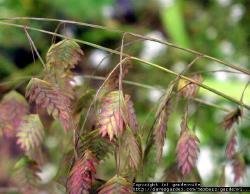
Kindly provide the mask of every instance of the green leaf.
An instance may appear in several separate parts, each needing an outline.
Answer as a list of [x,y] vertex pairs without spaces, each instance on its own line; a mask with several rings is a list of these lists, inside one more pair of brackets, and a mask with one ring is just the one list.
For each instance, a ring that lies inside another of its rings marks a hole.
[[161,16],[165,30],[170,36],[173,42],[181,46],[188,48],[190,45],[187,32],[186,31],[183,17],[182,13],[182,0],[175,0],[177,1],[172,1],[172,3],[170,6],[166,6],[162,9],[161,14]]

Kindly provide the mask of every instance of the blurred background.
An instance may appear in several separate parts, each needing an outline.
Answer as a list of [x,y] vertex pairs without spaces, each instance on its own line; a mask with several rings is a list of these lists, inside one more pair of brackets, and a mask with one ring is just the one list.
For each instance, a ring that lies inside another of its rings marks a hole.
[[[80,0],[0,0],[0,18],[9,18],[23,16],[64,19],[106,26],[111,29],[117,29],[136,33],[171,42],[183,47],[193,49],[247,69],[250,69],[250,0],[188,0]],[[233,185],[233,177],[231,164],[225,159],[224,152],[228,136],[219,124],[227,113],[224,109],[233,110],[237,105],[201,88],[197,97],[205,102],[214,104],[222,108],[210,106],[203,103],[191,102],[190,107],[190,127],[195,126],[197,135],[201,141],[201,145],[197,168],[204,185],[217,185],[220,179],[223,166],[225,166],[226,185]],[[13,27],[0,24],[0,92],[1,96],[12,88],[16,89],[23,94],[28,80],[31,76],[37,76],[42,70],[42,65],[36,57],[34,62],[28,40],[23,29]],[[175,77],[170,74],[165,73],[154,68],[135,63],[125,79],[149,85],[147,88],[125,84],[124,89],[131,95],[134,102],[139,122],[146,129],[151,127],[154,117],[154,109],[168,84]],[[161,44],[136,38],[131,36],[126,36],[124,42],[124,52],[147,61],[153,62],[176,72],[180,72],[196,57],[192,54]],[[200,59],[192,66],[187,75],[198,72],[202,75],[205,84],[239,100],[246,84],[249,80],[249,76],[208,59]],[[71,24],[48,21],[18,20],[9,22],[14,22],[61,34],[113,49],[120,49],[122,35],[115,32]],[[75,84],[84,88],[96,88],[101,82],[97,80],[98,76],[104,76],[119,62],[119,56],[115,56],[105,51],[81,44],[83,50],[85,54],[83,61],[75,70]],[[175,162],[175,148],[180,129],[179,123],[183,113],[183,102],[180,100],[171,116],[167,133],[167,138],[164,148],[164,158],[159,165],[154,165],[154,154],[152,150],[152,161],[148,161],[148,167],[144,175],[148,177],[147,180],[160,180]],[[250,185],[250,131],[249,112],[245,111],[244,116],[237,127],[239,144],[239,148],[244,150],[244,158],[247,165],[246,176],[241,185]],[[60,140],[55,133],[51,133],[46,139],[44,146],[50,150],[50,162],[44,167],[42,176],[45,182],[51,180],[55,175],[59,167],[57,163],[60,157],[57,152],[60,145]],[[61,39],[44,33],[27,30],[44,60],[46,53],[51,44]],[[7,184],[7,178],[10,173],[10,166],[6,167],[7,163],[13,155],[7,151],[2,142],[0,149],[0,186]],[[243,102],[250,105],[250,88],[245,91]],[[108,175],[112,171],[108,165],[104,170]]]

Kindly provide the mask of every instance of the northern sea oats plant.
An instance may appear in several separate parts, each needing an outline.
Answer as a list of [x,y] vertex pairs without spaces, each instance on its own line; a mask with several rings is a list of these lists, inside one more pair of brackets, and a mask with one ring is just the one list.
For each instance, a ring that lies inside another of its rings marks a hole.
[[[250,109],[242,100],[238,100],[204,84],[202,76],[198,74],[190,75],[186,73],[194,62],[201,59],[206,59],[218,62],[250,76],[249,70],[225,62],[196,51],[180,47],[171,43],[162,41],[137,34],[115,30],[115,32],[123,35],[122,44],[127,35],[146,40],[154,41],[193,54],[196,58],[188,65],[186,70],[181,73],[177,73],[164,67],[128,54],[123,51],[123,43],[120,51],[111,49],[82,40],[70,38],[60,34],[15,23],[15,21],[29,20],[52,21],[68,23],[111,31],[111,29],[101,26],[70,21],[53,19],[33,18],[14,18],[9,21],[0,21],[0,25],[26,29],[26,35],[30,37],[27,31],[36,31],[55,36],[62,39],[48,49],[42,73],[34,76],[25,82],[26,87],[25,92],[14,90],[12,86],[8,88],[9,92],[3,95],[0,104],[0,126],[2,137],[13,138],[19,148],[20,158],[14,169],[12,184],[18,192],[30,194],[44,191],[55,194],[60,193],[80,194],[97,193],[102,194],[133,193],[132,188],[133,181],[142,180],[146,181],[153,176],[145,174],[146,169],[156,166],[165,160],[164,156],[164,146],[168,138],[167,133],[172,130],[168,125],[178,103],[182,104],[184,116],[179,125],[180,133],[171,148],[175,156],[164,172],[163,181],[175,181],[192,180],[201,181],[197,174],[196,165],[199,154],[201,142],[198,137],[195,127],[191,127],[190,111],[187,107],[194,103],[204,104],[218,109],[216,104],[207,103],[198,99],[198,89],[202,88],[222,97],[237,105],[237,109],[228,112],[218,125],[228,136],[228,141],[225,146],[225,160],[232,163],[235,183],[239,182],[244,176],[246,165],[244,154],[245,150],[237,148],[237,129],[240,118],[244,118],[243,111]],[[145,130],[143,125],[138,121],[136,107],[137,101],[133,101],[133,97],[126,88],[125,84],[142,87],[151,87],[147,85],[124,80],[125,76],[133,73],[133,69],[139,63],[145,64],[153,68],[175,76],[166,88],[165,92],[153,110],[155,116],[151,128]],[[75,69],[80,62],[84,60],[84,53],[78,43],[94,47],[119,56],[120,58],[116,65],[103,79],[104,81],[100,87],[94,87],[90,90],[76,86],[74,82]],[[60,142],[60,149],[57,154],[68,159],[60,163],[55,176],[50,182],[41,181],[41,170],[49,160],[50,150],[45,145],[47,133],[55,133]],[[112,174],[105,172],[103,165],[109,169]],[[222,161],[221,166],[224,173],[224,165]],[[49,121],[54,121],[47,125]]]

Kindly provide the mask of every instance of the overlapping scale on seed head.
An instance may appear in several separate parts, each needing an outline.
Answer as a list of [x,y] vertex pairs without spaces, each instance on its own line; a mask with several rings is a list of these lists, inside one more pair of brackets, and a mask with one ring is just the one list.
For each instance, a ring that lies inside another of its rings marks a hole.
[[235,154],[232,160],[232,164],[234,177],[234,182],[235,184],[239,182],[244,178],[246,170],[246,166],[245,161],[242,154],[238,153],[236,154]]
[[[178,90],[182,96],[187,97],[185,98],[190,98],[195,97],[198,91],[199,87],[198,85],[189,81],[182,79],[180,79],[178,85]],[[195,74],[195,75],[191,77],[191,79],[199,83],[203,82],[202,81],[202,79],[201,75],[197,74]]]
[[66,39],[52,45],[48,51],[46,57],[46,61],[48,66],[56,66],[60,68],[69,69],[76,67],[74,66],[79,63],[84,54],[80,47],[75,41],[67,39]]
[[180,170],[183,175],[189,174],[195,165],[198,157],[199,149],[199,140],[194,133],[193,133],[188,130],[186,130],[182,132],[180,138],[179,138],[176,150],[177,152],[177,160],[178,166]]
[[31,114],[27,116],[26,116],[21,124],[21,125],[17,134],[17,144],[19,144],[21,148],[22,149],[27,153],[31,151],[33,151],[40,146],[43,140],[44,136],[44,129],[42,124],[37,114]]
[[132,101],[130,96],[129,95],[125,95],[125,110],[126,120],[126,124],[128,124],[131,129],[136,133],[138,129],[138,123],[137,118],[135,112],[134,105]]
[[65,130],[75,129],[75,124],[72,117],[71,101],[70,96],[64,93],[61,89],[54,86],[48,82],[36,78],[32,78],[29,83],[26,89],[26,97],[30,99],[28,100],[31,102],[35,102],[39,109],[40,108],[46,108],[49,115],[52,115],[55,119],[59,119]]
[[134,193],[132,191],[132,184],[127,180],[124,178],[120,176],[115,176],[102,186],[99,190],[98,194],[130,194]]
[[119,136],[123,133],[124,129],[124,98],[122,92],[118,91],[112,91],[106,95],[102,98],[100,108],[97,114],[97,127],[99,130],[100,134],[104,137],[104,136],[108,136],[110,140],[111,141],[114,137],[118,137]]
[[237,108],[237,109],[230,112],[225,116],[223,120],[222,125],[225,130],[227,130],[231,129],[234,124],[237,123],[238,125],[239,120],[242,115],[242,110],[239,108]]
[[236,152],[237,141],[236,136],[236,132],[237,131],[233,130],[230,135],[226,148],[226,156],[228,159],[232,159]]
[[96,171],[96,167],[98,163],[97,159],[96,158],[90,150],[86,150],[82,158],[76,161],[70,173],[67,183],[67,189],[69,193],[70,194],[76,194],[89,193],[90,190],[95,177]]
[[23,96],[15,91],[11,91],[5,95],[4,96],[0,103],[0,130],[2,130],[4,135],[7,137],[15,137],[17,130],[19,127],[25,115],[27,115],[29,111],[29,107],[28,104]]

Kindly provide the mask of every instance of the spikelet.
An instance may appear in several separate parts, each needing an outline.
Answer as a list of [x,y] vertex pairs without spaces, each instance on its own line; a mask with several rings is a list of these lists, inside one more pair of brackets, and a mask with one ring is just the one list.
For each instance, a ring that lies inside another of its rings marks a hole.
[[75,96],[74,89],[72,84],[73,80],[73,74],[70,70],[75,67],[81,60],[84,54],[80,47],[75,41],[66,39],[61,41],[56,44],[53,44],[50,48],[47,53],[46,60],[46,67],[44,71],[44,80],[58,87],[70,96],[72,100],[76,97]]
[[98,130],[93,130],[83,135],[80,140],[80,152],[84,152],[83,151],[88,149],[92,151],[92,152],[96,157],[99,161],[104,159],[109,153],[111,153],[113,149],[112,149],[113,147],[109,140],[104,138],[100,137],[99,132]]
[[156,147],[156,153],[157,161],[159,162],[162,156],[162,152],[165,138],[166,134],[166,129],[167,125],[166,120],[167,122],[167,114],[165,110],[163,110],[160,114],[155,124],[153,134],[154,132],[154,139]]
[[242,116],[242,112],[240,108],[236,108],[238,109],[234,110],[226,115],[223,120],[222,125],[223,126],[225,130],[229,130],[233,125],[234,124],[239,122],[239,118]]
[[181,124],[182,131],[179,139],[177,145],[176,149],[177,153],[177,160],[178,166],[180,170],[183,175],[189,174],[195,165],[198,157],[199,147],[199,140],[193,132],[189,130],[186,124],[186,118],[184,118]]
[[101,135],[103,137],[107,135],[109,138],[111,142],[115,135],[116,137],[120,136],[123,133],[124,129],[124,98],[122,92],[118,91],[113,91],[105,95],[102,99],[101,104],[97,117],[97,128],[98,128]]
[[236,152],[237,141],[236,138],[236,131],[234,130],[233,129],[230,135],[230,137],[227,144],[226,149],[226,156],[228,159],[232,159],[232,158]]
[[135,135],[130,128],[127,128],[126,133],[124,136],[125,141],[124,146],[124,148],[128,154],[128,159],[130,168],[134,169],[132,170],[137,170],[139,167],[141,160],[142,157],[141,144],[139,140]]
[[45,81],[36,78],[32,78],[29,83],[26,89],[26,97],[28,97],[30,102],[35,102],[38,107],[41,108],[46,108],[49,115],[52,115],[56,120],[58,118],[65,130],[74,129],[75,129],[75,124],[72,117],[71,102],[70,97],[66,95],[63,91],[49,83]]
[[82,158],[75,162],[75,163],[70,173],[67,183],[67,189],[69,193],[70,194],[88,194],[92,186],[95,176],[97,163],[98,163],[96,158],[92,153],[90,150],[86,150]]
[[[187,97],[185,98],[190,98],[195,97],[198,91],[199,87],[197,84],[189,82],[189,81],[182,79],[180,79],[178,85],[178,90],[182,96]],[[193,76],[190,78],[199,83],[203,82],[202,81],[202,79],[201,75],[197,74]]]
[[138,125],[137,118],[135,112],[134,105],[129,95],[125,95],[125,108],[126,124],[134,131],[132,132],[136,133],[138,129]]
[[170,84],[163,98],[163,99],[159,105],[156,115],[156,119],[154,125],[153,132],[153,136],[156,147],[156,151],[157,161],[159,162],[162,156],[162,152],[164,144],[165,136],[166,138],[167,123],[170,115],[171,109],[171,97],[174,86],[174,84]]
[[73,80],[73,75],[71,71],[62,71],[59,69],[49,69],[45,70],[45,74],[43,80],[50,83],[51,84],[57,87],[67,95],[71,100],[72,102],[75,98],[75,93],[73,85],[72,86]]
[[243,154],[238,153],[234,155],[232,162],[233,171],[234,175],[234,182],[235,184],[241,181],[244,177],[246,171],[246,167],[244,159],[242,155]]
[[37,114],[31,114],[27,116],[26,116],[20,126],[19,130],[17,134],[17,144],[19,144],[21,148],[22,149],[27,153],[29,153],[33,151],[40,146],[43,140],[44,136],[44,129],[42,124]]
[[6,137],[15,137],[16,135],[17,130],[23,118],[27,113],[28,115],[29,108],[28,104],[23,96],[15,91],[11,91],[5,95],[4,96],[0,104],[0,129]]
[[67,70],[75,67],[75,65],[79,63],[84,54],[80,47],[75,41],[67,39],[61,41],[56,44],[53,44],[48,51],[46,56],[46,60],[47,64],[46,64],[48,67],[57,66],[56,68],[66,69]]
[[132,184],[129,182],[124,178],[119,176],[115,176],[108,181],[102,186],[99,189],[99,190],[98,194],[132,194]]
[[30,194],[39,193],[39,191],[38,187],[40,183],[40,179],[38,175],[39,171],[40,173],[41,171],[38,165],[35,161],[29,159],[28,157],[24,156],[16,163],[14,169],[13,178],[19,189],[23,194]]
[[167,123],[169,118],[171,107],[171,102],[172,101],[168,100],[163,108],[161,105],[159,111],[158,109],[157,117],[158,117],[155,123],[153,131],[155,144],[156,145],[156,149],[157,161],[159,162],[162,156],[162,152],[164,144],[165,136],[166,138]]

